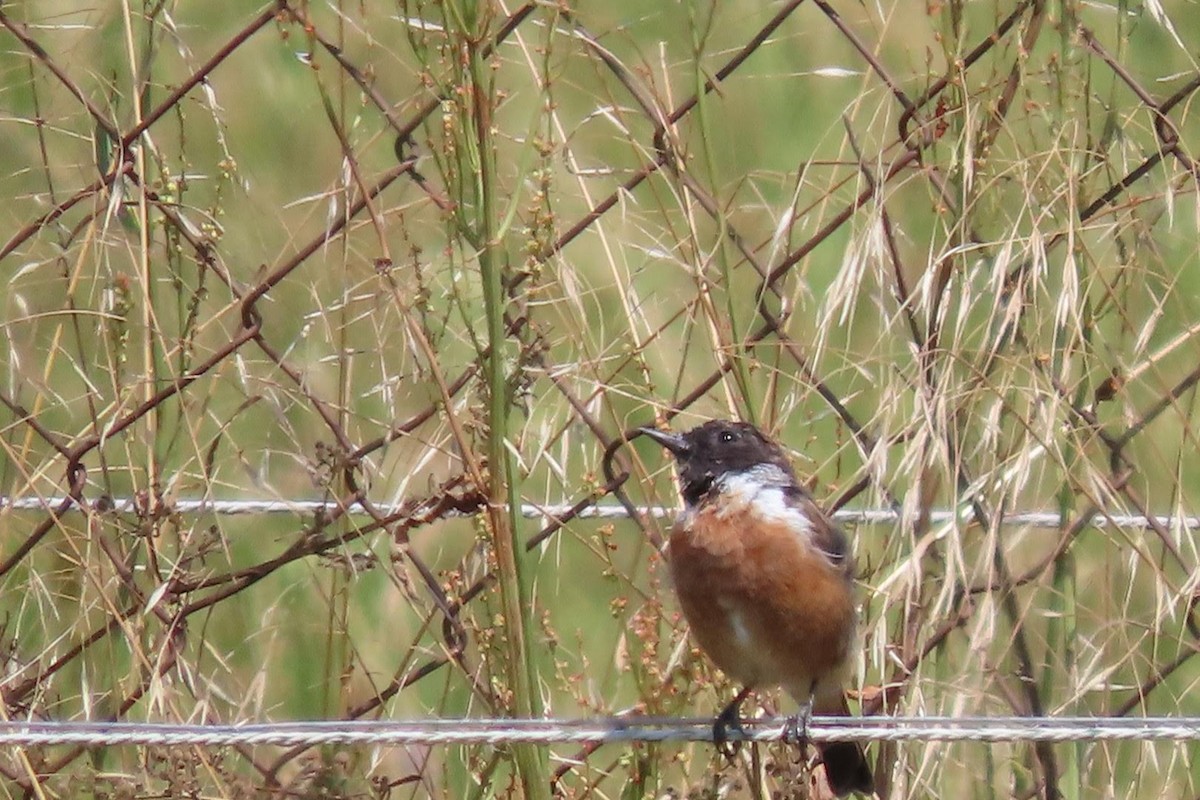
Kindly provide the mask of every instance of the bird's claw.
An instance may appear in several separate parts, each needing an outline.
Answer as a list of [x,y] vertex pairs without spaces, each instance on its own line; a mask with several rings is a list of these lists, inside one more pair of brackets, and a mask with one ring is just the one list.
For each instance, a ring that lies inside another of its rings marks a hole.
[[782,738],[785,743],[798,747],[803,751],[807,749],[809,741],[808,727],[812,716],[812,701],[810,700],[801,706],[799,713],[788,718],[783,728]]
[[[751,692],[751,687],[747,686],[743,688],[715,719],[712,730],[714,743],[717,749],[727,760],[732,761],[736,756],[747,734],[740,721],[739,710],[741,704]],[[737,738],[731,741],[729,735],[730,730],[734,732]]]
[[[721,712],[714,722],[713,727],[713,740],[718,751],[729,761],[733,761],[740,750],[743,738],[746,732],[739,719],[737,707],[731,705]],[[738,737],[731,740],[729,735],[731,731]]]
[[784,727],[782,735],[782,740],[787,744],[795,746],[804,747],[809,741],[807,727],[808,718],[803,718],[799,715],[794,715],[787,718]]

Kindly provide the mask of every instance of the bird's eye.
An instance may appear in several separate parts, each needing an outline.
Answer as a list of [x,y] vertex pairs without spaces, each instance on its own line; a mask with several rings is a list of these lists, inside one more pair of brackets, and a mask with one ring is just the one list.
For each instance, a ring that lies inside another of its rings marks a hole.
[[730,443],[734,441],[736,437],[732,432],[728,431],[722,431],[719,436],[719,440],[723,443]]

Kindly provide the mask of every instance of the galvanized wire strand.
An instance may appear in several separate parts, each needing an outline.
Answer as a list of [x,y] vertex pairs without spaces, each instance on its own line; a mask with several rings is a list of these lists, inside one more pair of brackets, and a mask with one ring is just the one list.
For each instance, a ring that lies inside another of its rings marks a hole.
[[[319,500],[255,500],[173,499],[169,507],[172,512],[186,515],[213,514],[225,516],[254,515],[313,515],[331,510],[332,503]],[[1177,526],[1187,529],[1200,529],[1200,515],[1155,515],[1151,517],[1135,514],[1114,514],[1097,514],[1090,524],[1096,527],[1112,526],[1129,529],[1171,528]],[[890,509],[840,509],[832,515],[838,523],[854,525],[885,525],[898,523],[900,514]],[[1010,526],[1058,530],[1064,523],[1059,513],[1030,511],[1005,514],[1003,523]],[[11,498],[0,494],[0,511],[43,511],[65,502],[65,497],[29,497]],[[572,508],[569,504],[526,504],[521,505],[520,514],[527,519],[553,519],[568,515]],[[627,508],[614,504],[598,504],[573,515],[580,519],[620,519],[629,517]],[[928,512],[929,523],[937,525],[971,518],[971,512],[941,509]],[[677,513],[676,507],[646,506],[637,509],[639,513],[657,518],[672,517]],[[111,511],[130,514],[137,509],[134,499],[112,498]],[[386,516],[402,513],[403,509],[399,504],[374,504],[375,511]],[[366,514],[361,508],[349,508],[350,514]]]
[[[607,743],[652,742],[712,742],[711,719],[618,717],[580,720],[530,719],[430,719],[403,721],[308,721],[212,725],[134,722],[0,722],[0,746],[82,745],[87,746],[234,746],[403,745]],[[968,741],[988,743],[1018,741],[1070,742],[1095,741],[1200,741],[1200,718],[982,717],[813,717],[807,729],[808,739],[815,742],[842,741]],[[747,721],[744,735],[729,738],[757,741],[781,740],[789,722],[778,718]]]

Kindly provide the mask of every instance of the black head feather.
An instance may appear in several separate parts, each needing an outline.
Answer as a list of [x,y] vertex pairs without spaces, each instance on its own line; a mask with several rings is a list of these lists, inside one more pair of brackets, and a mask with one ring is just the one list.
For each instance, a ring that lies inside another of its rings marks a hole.
[[648,428],[640,429],[671,452],[677,461],[682,493],[685,501],[690,506],[696,505],[721,478],[728,474],[745,472],[764,465],[776,466],[791,484],[795,484],[794,472],[783,450],[751,424],[724,420],[713,420],[681,434],[666,433]]

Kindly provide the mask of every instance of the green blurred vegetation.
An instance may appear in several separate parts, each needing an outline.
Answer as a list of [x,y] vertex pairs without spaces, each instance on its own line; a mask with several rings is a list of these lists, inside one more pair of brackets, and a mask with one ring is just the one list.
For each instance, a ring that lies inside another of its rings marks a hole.
[[[668,522],[575,519],[508,567],[496,554],[507,522],[500,512],[370,528],[370,516],[174,514],[178,499],[329,500],[331,513],[358,489],[378,506],[517,488],[524,504],[566,506],[602,492],[606,443],[657,419],[682,428],[716,415],[752,418],[789,446],[822,502],[899,509],[902,524],[855,529],[864,639],[852,686],[869,703],[887,681],[900,681],[888,714],[1025,714],[1031,685],[1047,714],[1200,714],[1191,614],[1197,549],[1190,529],[1080,525],[1079,532],[979,523],[972,502],[994,515],[1026,511],[1186,514],[1200,508],[1194,389],[1172,390],[1197,367],[1200,270],[1196,176],[1162,147],[1151,111],[1081,30],[1158,102],[1197,81],[1200,21],[1187,2],[1033,3],[976,61],[963,62],[1018,5],[992,2],[801,5],[657,144],[660,122],[744,48],[783,6],[755,2],[538,4],[491,55],[483,51],[516,6],[482,3],[101,3],[5,3],[0,65],[0,241],[4,274],[0,495],[22,501],[68,493],[66,451],[95,437],[83,458],[89,514],[0,509],[0,685],[8,718],[222,721],[516,715],[709,715],[733,689],[690,647],[653,543]],[[572,797],[808,796],[807,771],[784,746],[762,748],[761,773],[720,761],[706,745],[536,752],[481,747],[303,752],[14,751],[0,756],[0,796],[519,796],[522,775]],[[1036,796],[1044,767],[1028,745],[934,744],[876,747],[892,797]],[[1154,742],[1056,747],[1062,796],[1182,797],[1200,782],[1187,745]],[[675,506],[671,476],[658,448],[637,440],[615,450],[630,503]],[[228,44],[229,54],[136,140],[114,191],[89,188],[123,156],[72,87],[123,134]],[[919,112],[935,132],[915,162],[883,180],[905,152],[899,92],[914,100],[945,76],[950,84]],[[183,378],[243,333],[243,299],[265,279],[260,334],[184,385]],[[828,225],[831,231],[769,289],[739,243],[771,270]],[[344,211],[397,166],[397,151],[418,161],[340,228]],[[1168,113],[1187,155],[1200,136],[1190,94]],[[616,202],[559,251],[553,244],[609,195]],[[178,392],[111,436],[108,429],[161,390]],[[453,605],[484,580],[454,618],[466,640],[459,654],[441,597]],[[518,545],[550,524],[549,517],[511,520]],[[1113,463],[1101,433],[1117,438],[1153,411]],[[728,359],[729,371],[685,409],[679,402]],[[786,317],[778,333],[754,339],[763,308]],[[621,188],[664,151],[671,163],[631,189]],[[1085,219],[1080,212],[1131,174],[1128,186]],[[390,120],[420,122],[399,149]],[[323,542],[320,551],[264,569],[296,548]],[[514,611],[527,629],[527,647],[513,650]],[[139,509],[106,510],[107,498],[139,498]],[[958,510],[961,523],[929,523],[935,509]],[[1027,648],[1037,674],[1022,677],[1017,642]],[[887,70],[888,86],[838,22]],[[392,428],[433,406],[428,419],[399,434]],[[872,180],[876,193],[838,222]]]

